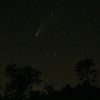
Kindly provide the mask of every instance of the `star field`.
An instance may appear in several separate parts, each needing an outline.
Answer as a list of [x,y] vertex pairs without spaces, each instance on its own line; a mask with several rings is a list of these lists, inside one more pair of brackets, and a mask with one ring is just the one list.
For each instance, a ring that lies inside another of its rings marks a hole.
[[[100,27],[99,29],[100,21],[100,3],[95,1],[90,3],[91,2],[79,1],[78,2],[74,1],[56,0],[55,2],[52,0],[47,0],[49,1],[43,0],[42,1],[36,0],[11,0],[7,1],[0,1],[0,13],[1,11],[0,20],[0,61],[1,59],[0,65],[2,66],[15,63],[24,65],[29,64],[43,71],[43,77],[46,82],[58,86],[60,86],[66,82],[75,84],[78,81],[74,78],[74,74],[72,66],[76,64],[79,61],[85,58],[92,58],[96,59],[96,64],[97,62],[96,68],[97,66],[100,71],[99,65],[100,57],[100,45],[99,47],[100,41]],[[4,71],[4,67],[1,67],[0,69]],[[100,84],[100,81],[96,84]]]

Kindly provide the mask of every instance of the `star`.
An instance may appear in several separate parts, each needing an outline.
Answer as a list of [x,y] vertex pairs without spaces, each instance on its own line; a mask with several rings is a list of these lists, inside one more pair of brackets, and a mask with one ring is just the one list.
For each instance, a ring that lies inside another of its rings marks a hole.
[[55,56],[58,54],[54,53],[51,55]]
[[49,56],[49,53],[44,54],[47,56]]
[[16,19],[12,22],[16,23],[18,21]]

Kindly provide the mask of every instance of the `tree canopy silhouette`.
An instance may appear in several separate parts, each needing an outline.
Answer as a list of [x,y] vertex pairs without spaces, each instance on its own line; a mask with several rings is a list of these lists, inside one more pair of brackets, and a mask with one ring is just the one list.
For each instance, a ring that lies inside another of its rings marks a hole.
[[73,97],[78,100],[82,100],[86,99],[87,100],[87,97],[91,99],[95,99],[96,97],[100,98],[99,96],[100,92],[100,88],[95,87],[96,77],[96,69],[94,67],[95,64],[93,59],[86,59],[79,62],[78,62],[76,66],[74,66],[75,68],[76,73],[81,84],[78,85],[74,87],[71,86],[71,84],[67,84],[59,90],[57,90],[51,85],[45,85],[43,89],[43,91],[38,90],[36,91],[33,90],[33,87],[34,83],[39,84],[41,81],[39,75],[40,77],[41,72],[35,69],[34,69],[30,66],[25,66],[21,67],[16,65],[17,64],[10,65],[6,67],[6,71],[7,77],[9,80],[7,84],[6,85],[4,96],[5,97],[1,97],[0,99],[7,100],[39,100],[43,99],[44,100],[49,99],[47,100],[56,99],[73,99]]
[[86,59],[82,61],[81,61],[78,63],[77,64],[75,67],[76,67],[75,70],[79,80],[80,81],[85,85],[89,85],[93,86],[96,80],[95,81],[96,77],[96,72],[97,72],[95,68],[92,67],[95,65],[95,64],[93,59]]
[[30,85],[36,83],[40,83],[41,81],[39,77],[39,76],[41,73],[41,72],[37,70],[32,68],[31,66],[19,67],[17,65],[13,64],[14,65],[7,66],[6,70],[7,76],[10,80],[9,79],[9,83],[6,85],[5,94],[5,95],[8,99],[8,96],[10,100],[12,100],[16,98],[17,99],[22,99],[22,97],[24,97],[25,90],[26,91],[29,87]]

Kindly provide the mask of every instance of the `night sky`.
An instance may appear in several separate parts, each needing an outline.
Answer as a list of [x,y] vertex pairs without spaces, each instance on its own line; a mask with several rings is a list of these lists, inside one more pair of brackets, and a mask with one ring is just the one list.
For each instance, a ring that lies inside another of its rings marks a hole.
[[[94,2],[82,1],[84,2],[80,1],[58,0],[9,0],[7,1],[3,0],[1,1],[0,2],[0,67],[1,72],[0,75],[2,80],[0,84],[2,85],[5,81],[4,74],[3,75],[4,71],[6,65],[13,64],[15,63],[19,65],[32,65],[34,69],[35,68],[39,69],[43,72],[42,77],[45,83],[52,84],[58,87],[59,87],[65,84],[65,83],[76,84],[77,82],[74,71],[74,67],[73,66],[78,62],[86,58],[91,58],[95,59],[96,65],[99,71],[100,69],[100,27],[99,29],[100,23],[100,2],[96,2],[96,0]],[[98,78],[98,83],[97,83],[100,87],[100,81]]]

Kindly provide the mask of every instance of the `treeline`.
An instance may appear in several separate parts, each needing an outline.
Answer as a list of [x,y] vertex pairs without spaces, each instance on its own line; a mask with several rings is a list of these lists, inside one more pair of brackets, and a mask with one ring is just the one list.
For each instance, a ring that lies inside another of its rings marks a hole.
[[82,61],[81,61],[75,66],[74,66],[76,73],[76,75],[79,81],[79,85],[78,83],[77,86],[73,87],[69,84],[65,85],[61,90],[57,90],[52,86],[51,85],[45,86],[44,87],[43,91],[34,91],[33,87],[31,87],[35,84],[33,83],[37,84],[41,84],[42,80],[41,81],[40,76],[42,73],[38,70],[34,69],[30,66],[28,66],[20,67],[15,64],[7,66],[6,69],[6,73],[7,77],[9,80],[5,87],[4,93],[2,97],[1,95],[0,98],[2,100],[37,100],[44,99],[42,100],[50,99],[48,100],[55,99],[67,99],[69,100],[75,98],[73,99],[82,100],[87,100],[91,99],[96,100],[100,100],[100,87],[99,89],[96,85],[97,71],[94,66],[95,64],[93,59],[86,59]]

